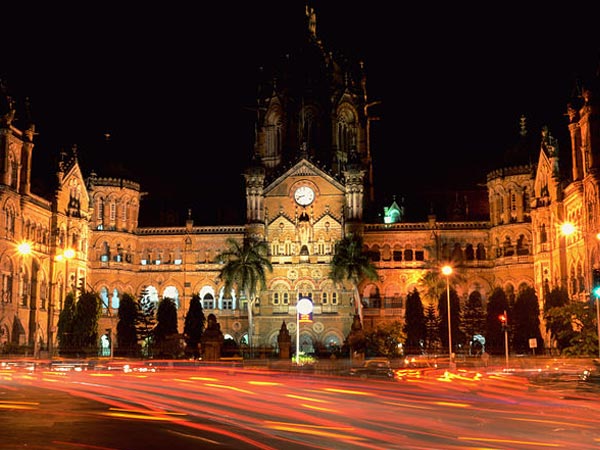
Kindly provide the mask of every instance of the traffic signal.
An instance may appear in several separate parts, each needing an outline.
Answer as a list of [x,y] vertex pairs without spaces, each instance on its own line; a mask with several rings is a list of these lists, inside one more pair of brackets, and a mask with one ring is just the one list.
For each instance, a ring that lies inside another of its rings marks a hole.
[[503,330],[505,330],[507,325],[507,315],[505,312],[504,314],[500,314],[498,317],[501,323],[502,329]]
[[592,269],[592,293],[596,298],[600,298],[600,269]]

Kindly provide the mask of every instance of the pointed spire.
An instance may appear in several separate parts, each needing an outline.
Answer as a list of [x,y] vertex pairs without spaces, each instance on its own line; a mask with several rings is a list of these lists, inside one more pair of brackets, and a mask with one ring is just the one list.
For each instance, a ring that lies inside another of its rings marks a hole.
[[526,123],[526,119],[524,115],[521,115],[520,120],[520,136],[523,137],[527,135]]
[[306,6],[306,16],[308,24],[308,30],[311,38],[315,39],[316,40],[317,39],[316,32],[316,14],[314,8],[310,7],[307,3]]

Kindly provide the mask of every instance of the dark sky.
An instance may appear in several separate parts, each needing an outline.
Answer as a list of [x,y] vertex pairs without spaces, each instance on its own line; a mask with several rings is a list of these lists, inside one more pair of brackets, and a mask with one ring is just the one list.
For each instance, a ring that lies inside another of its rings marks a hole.
[[[54,171],[51,163],[61,149],[77,144],[85,177],[94,168],[101,177],[108,168],[126,171],[149,193],[144,216],[157,217],[156,207],[165,203],[183,212],[190,206],[196,225],[241,222],[244,201],[241,172],[251,150],[254,116],[250,110],[256,94],[255,76],[259,68],[287,51],[302,32],[304,1],[259,1],[204,3],[200,2],[144,3],[137,10],[123,2],[83,2],[76,8],[51,4],[3,13],[0,75],[16,98],[29,97],[38,133],[34,155],[34,174],[41,179]],[[591,12],[581,5],[576,8],[528,3],[528,11],[510,2],[480,2],[473,6],[456,6],[458,2],[421,2],[421,6],[384,0],[364,2],[316,1],[317,33],[326,46],[365,60],[370,100],[382,100],[382,116],[373,153],[378,198],[402,197],[417,191],[485,181],[486,170],[495,167],[503,152],[517,141],[520,115],[526,115],[531,132],[539,134],[540,125],[547,124],[563,151],[568,149],[565,110],[577,76],[590,75],[597,66],[600,40]],[[104,133],[111,133],[110,144],[105,143]]]

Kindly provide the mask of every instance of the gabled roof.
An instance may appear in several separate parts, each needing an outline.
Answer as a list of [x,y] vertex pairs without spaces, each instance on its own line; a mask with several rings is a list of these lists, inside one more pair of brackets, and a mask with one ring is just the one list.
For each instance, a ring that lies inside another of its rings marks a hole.
[[324,179],[335,186],[342,191],[346,191],[344,185],[335,178],[315,165],[307,159],[301,158],[296,163],[283,173],[273,180],[265,187],[264,192],[266,194],[280,184],[286,179],[290,177],[299,177],[316,176]]

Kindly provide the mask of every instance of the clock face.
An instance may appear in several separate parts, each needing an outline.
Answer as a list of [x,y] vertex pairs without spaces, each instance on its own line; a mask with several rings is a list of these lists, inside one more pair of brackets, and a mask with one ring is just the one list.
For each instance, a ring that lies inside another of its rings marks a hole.
[[295,190],[294,198],[297,203],[302,206],[306,206],[312,203],[314,199],[315,195],[313,190],[308,186],[302,186]]

